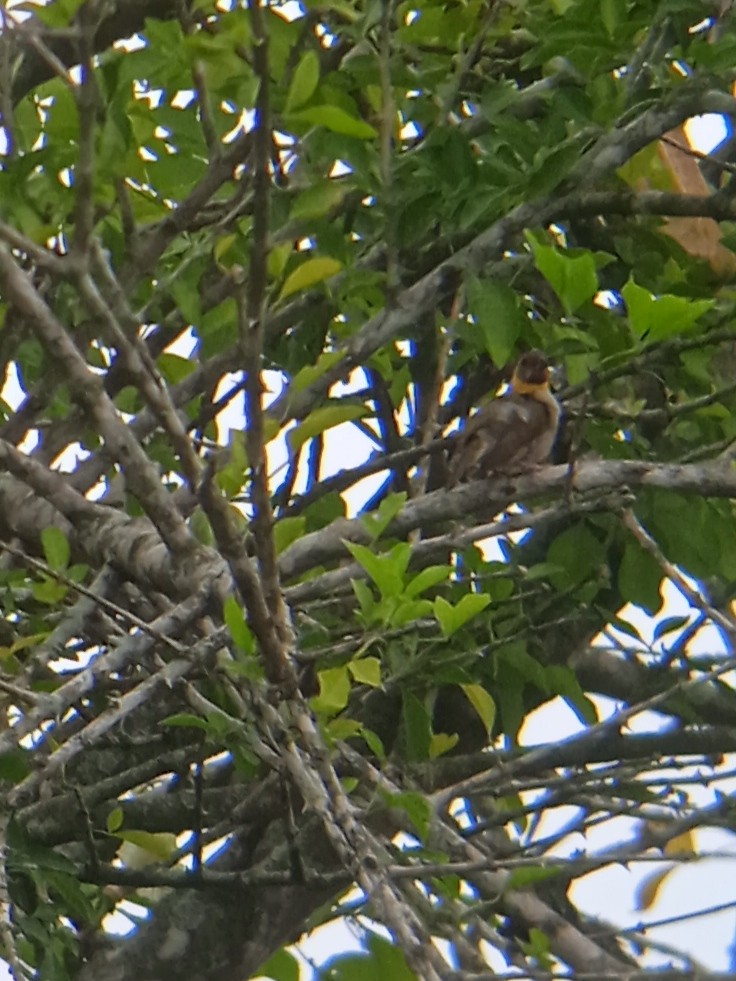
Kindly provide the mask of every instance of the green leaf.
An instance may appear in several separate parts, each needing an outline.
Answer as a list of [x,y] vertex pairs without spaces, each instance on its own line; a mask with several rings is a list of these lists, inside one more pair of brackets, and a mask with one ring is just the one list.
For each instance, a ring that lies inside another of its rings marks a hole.
[[407,498],[406,491],[388,495],[380,503],[377,511],[367,513],[361,516],[361,521],[373,539],[378,539],[383,532],[405,505]]
[[435,733],[431,736],[428,753],[429,759],[436,759],[450,751],[456,746],[459,741],[459,736],[456,732],[451,734],[445,733]]
[[502,722],[501,729],[506,736],[515,740],[526,716],[523,699],[524,683],[519,673],[515,671],[506,665],[501,665],[497,673],[497,687],[493,689],[496,691],[499,711]]
[[574,139],[550,148],[544,145],[535,156],[535,167],[528,184],[528,193],[537,196],[549,195],[567,177],[574,166],[578,164],[581,151],[580,141]]
[[359,544],[344,541],[345,547],[368,574],[378,587],[382,597],[397,597],[403,593],[404,577],[411,555],[411,546],[407,543],[398,543],[389,552],[377,555],[368,548]]
[[284,299],[293,294],[312,287],[334,276],[342,267],[342,263],[332,257],[316,257],[307,260],[297,267],[287,278],[283,285],[278,299]]
[[349,188],[343,179],[329,179],[314,184],[299,193],[291,209],[291,218],[297,220],[308,220],[322,217],[341,204]]
[[212,526],[210,520],[201,508],[197,506],[189,517],[189,528],[196,539],[204,545],[215,545],[215,534],[212,530]]
[[129,119],[121,112],[115,111],[115,107],[110,107],[99,133],[97,162],[101,172],[107,177],[120,176],[123,172],[129,156],[128,152],[134,141],[134,135]]
[[436,618],[440,624],[442,631],[445,636],[449,636],[455,630],[454,609],[452,605],[443,597],[439,596],[434,599],[433,611]]
[[48,871],[54,871],[76,876],[78,870],[74,863],[66,856],[51,848],[39,845],[29,839],[22,828],[15,829],[11,832],[9,826],[8,831],[8,842],[10,849],[8,856],[8,863],[11,868],[44,873]]
[[[183,316],[191,323],[198,323],[202,317],[202,308],[198,277],[188,275],[175,278],[167,285],[169,290]],[[164,366],[169,358],[186,361],[190,371],[195,370],[196,366],[194,359],[182,358],[169,352],[164,352],[157,360],[162,366],[162,370],[166,372]]]
[[610,614],[609,620],[613,627],[638,641],[643,641],[641,633],[635,625],[628,620],[616,614]]
[[525,645],[521,642],[513,641],[502,649],[500,655],[513,670],[517,674],[546,694],[549,690],[544,666],[528,652]]
[[700,317],[714,306],[715,300],[704,299],[696,300],[686,297],[667,294],[656,297],[630,279],[621,291],[626,303],[630,325],[633,333],[637,339],[652,343],[664,340],[672,336],[684,333],[692,329]]
[[34,598],[39,602],[52,606],[56,605],[64,599],[68,591],[68,587],[49,578],[43,578],[41,581],[33,583],[31,588]]
[[622,15],[624,15],[619,0],[600,0],[600,12],[601,20],[605,27],[609,37],[613,37]]
[[554,563],[546,562],[541,562],[530,567],[526,570],[525,577],[526,582],[531,582],[540,579],[546,579],[555,574],[559,573],[560,567]]
[[352,116],[340,107],[332,105],[318,105],[289,115],[286,122],[291,125],[321,126],[333,132],[363,140],[368,140],[376,138],[378,134],[374,127],[362,120]]
[[386,752],[382,741],[378,735],[370,729],[366,727],[362,727],[361,735],[369,749],[379,761],[386,761]]
[[348,663],[347,667],[355,682],[368,685],[372,687],[380,687],[381,683],[381,661],[377,658],[368,656]]
[[209,309],[203,314],[199,323],[199,331],[202,341],[202,356],[206,358],[218,353],[233,343],[237,335],[237,308],[234,300],[229,297],[218,305]]
[[516,342],[528,326],[528,319],[523,311],[517,292],[504,284],[493,281],[482,281],[471,277],[467,287],[468,299],[471,313],[483,335],[486,349],[494,364],[498,366],[504,365],[511,359]]
[[680,632],[690,621],[689,615],[682,615],[680,616],[673,616],[664,618],[658,621],[653,632],[653,640],[656,641],[669,633]]
[[70,548],[69,543],[63,531],[54,526],[49,526],[42,529],[41,538],[46,560],[49,566],[56,571],[61,571],[67,568],[70,557]]
[[[228,451],[225,456],[226,462],[217,472],[217,482],[225,494],[230,498],[239,493],[245,482],[249,465],[245,443],[245,434],[239,429],[230,429],[228,435]],[[240,514],[240,523],[243,524],[243,518]]]
[[87,576],[89,571],[89,566],[83,563],[75,563],[66,570],[66,575],[68,579],[75,583],[82,583]]
[[[322,976],[330,981],[376,981],[376,978],[384,978],[393,981],[418,981],[417,976],[409,968],[402,950],[386,939],[374,933],[370,933],[367,940],[368,952],[358,952],[334,957],[329,960],[329,975],[325,972]],[[332,0],[333,7],[337,0]]]
[[106,823],[107,832],[113,834],[122,828],[124,820],[124,813],[122,808],[118,806],[111,809],[107,816]]
[[507,881],[504,886],[504,892],[509,893],[515,890],[526,888],[549,880],[559,876],[562,870],[558,867],[552,866],[546,866],[529,866],[518,868],[512,870]]
[[405,955],[402,949],[384,937],[374,932],[369,932],[367,939],[367,945],[376,968],[376,973],[373,977],[378,977],[392,981],[416,981],[416,975],[410,969],[406,961]]
[[235,597],[230,594],[224,602],[224,619],[234,643],[247,655],[253,654],[255,649],[255,641],[252,633],[246,621],[244,612]]
[[584,724],[593,725],[599,721],[598,714],[595,704],[585,693],[574,671],[566,665],[548,665],[545,670],[548,692],[558,694],[564,699],[580,721]]
[[335,401],[330,404],[324,405],[312,411],[304,420],[287,433],[287,443],[291,457],[310,439],[328,430],[346,422],[350,422],[369,415],[367,406],[352,404],[348,402]]
[[627,542],[619,570],[618,581],[620,591],[623,599],[643,608],[654,617],[663,605],[660,590],[663,575],[661,567],[654,557],[636,542]]
[[595,260],[591,253],[573,256],[560,252],[557,248],[545,244],[541,238],[527,232],[526,237],[533,251],[536,266],[553,288],[562,302],[567,313],[571,314],[586,302],[594,297],[598,290],[598,279]]
[[289,113],[308,102],[316,90],[319,81],[320,71],[319,59],[317,53],[313,50],[309,50],[302,56],[293,73],[285,104],[285,112]]
[[560,572],[551,571],[549,577],[556,589],[562,590],[581,583],[599,569],[604,557],[604,546],[582,520],[559,534],[551,544],[547,554],[548,563],[559,568]]
[[210,727],[207,720],[190,713],[176,713],[162,720],[159,724],[163,726],[180,727],[190,727],[199,729],[203,731],[209,731]]
[[18,654],[25,650],[36,646],[46,640],[49,635],[49,631],[20,637],[7,647],[0,647],[0,659]]
[[182,357],[174,353],[165,351],[157,359],[157,364],[162,374],[166,380],[172,383],[177,384],[189,376],[196,369],[196,363],[193,359]]
[[479,593],[468,593],[454,606],[441,596],[435,597],[433,611],[439,623],[444,636],[449,637],[462,627],[468,621],[488,606],[491,600],[490,595]]
[[37,19],[48,27],[56,28],[68,26],[76,13],[83,4],[85,0],[54,0],[53,3],[40,6],[36,4],[19,4],[17,10],[24,9],[31,12]]
[[343,717],[339,717],[328,721],[324,727],[325,731],[333,741],[347,740],[355,737],[361,735],[363,726],[356,720]]
[[[169,860],[176,848],[176,837],[173,833],[163,832],[154,833],[136,829],[117,831],[116,836],[122,841],[132,845],[146,854],[153,861],[165,862]],[[136,856],[136,860],[125,863],[132,867],[140,867],[146,864],[146,860],[141,856]]]
[[[397,628],[424,618],[430,617],[433,611],[432,603],[429,599],[419,600],[412,599],[406,600],[402,599],[393,609],[388,618],[389,625]],[[407,591],[404,591],[404,597]]]
[[337,491],[331,491],[315,501],[306,508],[304,513],[307,519],[307,531],[313,531],[318,530],[327,526],[337,519],[345,517],[347,512],[345,500]]
[[432,807],[422,794],[412,791],[385,795],[386,802],[392,807],[399,808],[405,812],[414,826],[420,839],[426,842],[428,835],[432,817]]
[[295,541],[302,537],[306,529],[306,518],[302,515],[298,516],[281,518],[274,526],[273,533],[275,546],[277,554],[281,554],[287,548]]
[[436,585],[447,580],[451,571],[450,565],[434,565],[425,568],[407,582],[404,595],[411,598],[418,596],[422,593]]
[[346,707],[350,693],[350,680],[347,667],[343,665],[338,667],[325,669],[318,672],[320,693],[311,700],[312,707],[316,712],[327,715],[334,715]]
[[495,701],[485,688],[478,684],[461,684],[461,688],[468,699],[473,706],[484,725],[486,729],[487,734],[491,735],[496,716],[496,708]]
[[291,386],[291,391],[296,394],[302,392],[321,378],[333,367],[341,361],[344,356],[341,351],[328,351],[320,354],[315,364],[306,366],[298,371],[293,380]]
[[425,705],[411,691],[404,691],[402,698],[402,713],[403,731],[408,759],[414,761],[422,761],[427,759],[432,735],[432,726],[431,717]]
[[541,967],[545,969],[551,966],[552,961],[550,956],[551,944],[550,938],[547,933],[536,927],[529,928],[529,940],[521,943],[522,948],[526,954],[532,957],[539,962]]
[[223,268],[227,268],[229,264],[223,263],[223,259],[231,248],[238,242],[238,236],[232,233],[219,237],[214,246],[213,251],[213,257],[216,263]]
[[31,773],[31,755],[28,751],[21,749],[12,749],[0,754],[0,781],[17,784],[26,778]]
[[300,975],[300,967],[298,959],[289,951],[283,949],[278,951],[273,955],[255,972],[255,976],[268,978],[274,981],[299,981]]
[[657,141],[652,142],[627,160],[617,171],[618,176],[634,189],[639,189],[645,182],[652,190],[669,191],[675,190],[672,172],[665,165],[662,159]]
[[370,588],[363,580],[351,579],[351,584],[359,604],[362,617],[365,623],[369,623],[373,621],[375,617],[377,604],[373,593]]
[[286,242],[282,244],[274,244],[269,251],[267,262],[269,276],[273,279],[281,279],[285,271],[286,266],[289,260],[294,254],[294,246],[292,242]]
[[61,899],[62,903],[69,915],[81,924],[86,924],[90,926],[98,926],[99,917],[90,901],[83,885],[76,874],[54,870],[45,870],[43,876],[44,886]]

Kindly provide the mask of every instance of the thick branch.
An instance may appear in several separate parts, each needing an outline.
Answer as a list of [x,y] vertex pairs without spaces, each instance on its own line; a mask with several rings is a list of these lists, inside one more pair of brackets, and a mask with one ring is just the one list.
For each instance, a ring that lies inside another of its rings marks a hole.
[[[696,464],[662,464],[631,460],[599,460],[580,463],[571,473],[569,466],[544,467],[535,472],[513,477],[500,476],[472,483],[450,491],[440,490],[408,503],[387,530],[387,536],[403,537],[416,528],[425,527],[450,519],[467,519],[470,514],[489,515],[497,514],[516,501],[532,502],[553,493],[566,492],[570,489],[582,493],[620,490],[625,488],[648,487],[707,497],[736,497],[736,470],[719,462]],[[281,557],[281,573],[284,578],[295,578],[309,569],[348,556],[344,541],[368,544],[372,539],[361,518],[338,520],[316,533],[305,536],[291,546]]]

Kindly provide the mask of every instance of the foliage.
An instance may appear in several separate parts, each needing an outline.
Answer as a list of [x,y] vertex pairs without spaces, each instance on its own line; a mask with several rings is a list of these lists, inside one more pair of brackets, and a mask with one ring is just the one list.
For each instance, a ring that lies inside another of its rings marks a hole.
[[[6,383],[0,408],[0,695],[2,952],[16,979],[298,977],[289,941],[341,916],[363,931],[362,948],[325,964],[324,978],[458,978],[505,970],[618,976],[668,965],[685,977],[691,957],[643,930],[627,940],[586,913],[575,887],[587,874],[644,859],[655,863],[637,893],[642,915],[655,907],[682,864],[707,854],[702,828],[726,826],[732,804],[725,778],[735,730],[734,660],[736,362],[733,167],[726,152],[703,163],[684,146],[683,125],[701,113],[734,114],[732,5],[693,0],[442,0],[247,4],[229,0],[60,0],[1,8],[0,347]],[[551,466],[444,489],[445,436],[503,382],[518,355],[536,346],[557,361],[564,419]],[[109,945],[105,927],[131,900],[150,908],[150,918],[124,943]],[[550,712],[545,742],[529,746],[523,732],[536,709],[553,704],[571,709],[576,733],[561,738],[562,710]],[[585,839],[603,826],[609,837],[595,853]]]

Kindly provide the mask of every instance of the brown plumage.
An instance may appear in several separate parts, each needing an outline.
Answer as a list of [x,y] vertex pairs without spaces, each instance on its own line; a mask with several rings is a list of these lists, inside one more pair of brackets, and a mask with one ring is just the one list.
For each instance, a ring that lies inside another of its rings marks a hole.
[[493,472],[516,473],[532,468],[548,458],[557,433],[560,416],[560,406],[549,388],[549,365],[543,353],[536,349],[521,356],[515,369],[509,390],[505,395],[494,400],[468,420],[458,439],[458,445],[449,462],[448,486],[452,487],[465,480],[481,478]]

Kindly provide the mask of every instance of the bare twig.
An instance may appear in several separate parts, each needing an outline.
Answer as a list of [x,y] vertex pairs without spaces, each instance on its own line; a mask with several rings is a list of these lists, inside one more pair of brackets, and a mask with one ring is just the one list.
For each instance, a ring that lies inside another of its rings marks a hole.
[[72,89],[76,102],[79,118],[79,153],[75,170],[76,198],[76,217],[72,250],[77,258],[86,263],[91,234],[93,229],[95,204],[94,181],[96,118],[98,103],[98,92],[94,74],[92,37],[96,26],[93,22],[95,8],[93,4],[82,7],[80,27],[81,82]]
[[[289,651],[294,648],[294,637],[289,615],[281,590],[273,534],[273,518],[268,481],[262,398],[264,389],[261,368],[264,323],[266,314],[268,241],[270,204],[270,152],[272,141],[270,109],[270,79],[268,35],[259,3],[252,3],[249,9],[254,40],[253,47],[254,68],[259,81],[254,138],[254,220],[247,293],[247,302],[241,291],[239,295],[239,344],[245,372],[245,410],[246,424],[245,441],[251,472],[251,493],[253,508],[252,529],[264,600],[282,650],[272,674],[283,676]],[[289,685],[293,686],[293,672],[289,671]]]
[[120,463],[131,489],[137,496],[172,551],[186,552],[191,550],[192,540],[186,525],[162,487],[156,468],[122,421],[114,405],[105,392],[101,379],[90,371],[65,329],[35,290],[30,279],[19,267],[7,247],[0,242],[0,274],[13,301],[26,316],[52,357],[57,358],[64,366],[69,383],[80,405],[89,412],[96,421],[111,453]]

